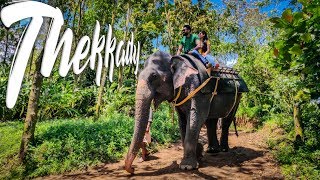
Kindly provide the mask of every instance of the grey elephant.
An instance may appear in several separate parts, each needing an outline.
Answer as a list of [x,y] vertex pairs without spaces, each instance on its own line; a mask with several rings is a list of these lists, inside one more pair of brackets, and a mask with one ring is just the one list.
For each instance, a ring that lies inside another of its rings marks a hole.
[[[191,56],[186,55],[185,57],[179,56],[172,57],[168,54],[163,52],[156,52],[147,59],[144,66],[139,75],[136,93],[135,112],[135,124],[133,137],[125,162],[125,170],[130,173],[134,172],[132,164],[139,150],[147,126],[149,114],[149,110],[152,102],[154,103],[154,107],[157,108],[161,102],[165,101],[172,102],[172,101],[181,102],[193,92],[202,84],[203,79],[207,79],[209,77],[204,77],[207,72],[196,69],[202,66],[197,64],[198,60],[194,60]],[[214,81],[208,84],[184,103],[175,107],[178,114],[180,131],[184,150],[183,158],[179,166],[182,169],[190,170],[198,167],[198,156],[203,148],[198,142],[199,134],[202,126],[205,122],[207,128],[208,142],[208,152],[217,152],[220,148],[224,151],[228,151],[228,137],[229,127],[233,119],[241,97],[241,91],[229,91],[227,87],[224,94],[219,86],[218,91],[216,87],[218,79],[211,79]],[[220,146],[217,139],[216,130],[217,119],[223,117],[222,126],[222,133],[220,141]],[[237,81],[231,81],[234,87]],[[211,93],[215,89],[216,94]],[[228,82],[224,85],[232,84]],[[220,86],[222,81],[218,85]]]

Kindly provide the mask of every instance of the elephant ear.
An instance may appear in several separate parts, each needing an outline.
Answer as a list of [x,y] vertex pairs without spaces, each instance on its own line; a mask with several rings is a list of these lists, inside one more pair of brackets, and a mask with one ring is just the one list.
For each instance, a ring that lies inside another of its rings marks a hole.
[[188,77],[194,74],[198,74],[198,70],[193,67],[188,60],[180,56],[173,56],[171,60],[172,63],[171,66],[173,74],[173,81],[174,89],[175,89],[183,85]]

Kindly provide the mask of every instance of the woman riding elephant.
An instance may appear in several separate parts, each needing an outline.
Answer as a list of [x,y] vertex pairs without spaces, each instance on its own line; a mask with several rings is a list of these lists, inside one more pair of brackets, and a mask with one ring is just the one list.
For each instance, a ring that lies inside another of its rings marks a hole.
[[215,67],[216,65],[215,61],[213,57],[210,53],[211,53],[211,49],[212,49],[210,44],[211,44],[207,35],[206,31],[200,31],[199,35],[200,42],[196,48],[189,53],[190,54],[191,54],[202,61],[207,67],[208,62],[209,64],[210,62],[211,66]]
[[[152,100],[156,109],[162,101],[166,101],[171,102],[175,99],[175,95],[178,94],[179,87],[181,87],[181,92],[179,97],[176,102],[180,102],[188,96],[192,92],[196,90],[201,84],[198,74],[198,70],[187,60],[178,56],[171,57],[169,54],[162,52],[156,52],[148,58],[145,63],[144,68],[139,75],[136,93],[135,112],[135,125],[133,137],[125,162],[125,168],[129,173],[133,173],[132,163],[138,152],[148,123],[149,111]],[[193,169],[198,167],[198,161],[197,156],[202,147],[198,143],[198,139],[201,127],[205,122],[208,129],[209,147],[208,151],[217,150],[220,148],[215,131],[215,125],[218,118],[225,117],[222,127],[221,148],[228,151],[228,130],[240,99],[238,95],[235,102],[235,94],[219,94],[215,96],[213,101],[211,102],[212,93],[203,93],[199,92],[183,104],[175,107],[179,117],[179,125],[184,151],[183,158],[180,164],[180,169]]]

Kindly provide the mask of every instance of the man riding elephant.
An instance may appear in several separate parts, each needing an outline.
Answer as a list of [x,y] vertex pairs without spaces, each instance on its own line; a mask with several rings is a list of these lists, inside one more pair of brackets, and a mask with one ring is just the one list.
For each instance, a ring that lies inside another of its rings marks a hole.
[[194,34],[191,33],[191,26],[189,25],[184,25],[183,30],[183,37],[180,41],[177,53],[175,54],[180,55],[182,53],[186,54],[191,53],[192,50],[197,50],[198,46],[200,42],[198,35]]

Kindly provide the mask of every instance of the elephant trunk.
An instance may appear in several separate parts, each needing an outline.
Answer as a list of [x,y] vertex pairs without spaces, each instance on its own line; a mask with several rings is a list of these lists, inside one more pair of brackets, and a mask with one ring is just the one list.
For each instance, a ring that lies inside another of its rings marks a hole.
[[146,81],[144,80],[139,80],[136,92],[135,113],[135,125],[134,132],[130,147],[127,154],[125,162],[125,170],[130,173],[134,173],[134,169],[132,168],[132,164],[141,146],[148,121],[151,102],[153,98],[153,94]]

